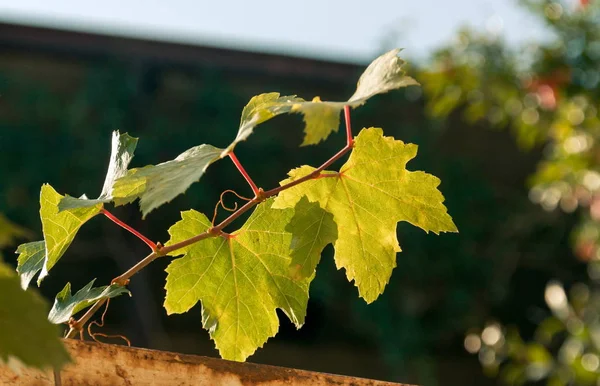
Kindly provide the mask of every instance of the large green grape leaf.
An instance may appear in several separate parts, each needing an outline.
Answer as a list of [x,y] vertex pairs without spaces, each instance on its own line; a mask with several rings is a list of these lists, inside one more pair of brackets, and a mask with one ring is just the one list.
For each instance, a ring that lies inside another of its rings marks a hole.
[[99,203],[91,207],[70,209],[59,212],[58,205],[63,196],[58,193],[48,184],[44,184],[41,189],[40,202],[40,214],[45,244],[45,258],[43,267],[38,280],[38,285],[43,278],[47,276],[50,269],[54,266],[70,245],[80,227],[91,218],[100,212],[103,204]]
[[[356,138],[355,146],[348,161],[341,167],[340,172],[322,172],[319,178],[308,181],[281,192],[275,201],[274,208],[290,208],[295,206],[302,197],[306,196],[310,201],[319,203],[321,207],[332,214],[337,225],[338,237],[334,245],[337,268],[345,268],[348,279],[355,282],[361,296],[369,303],[375,300],[383,291],[396,264],[396,254],[400,249],[396,235],[397,222],[406,221],[428,232],[457,232],[456,227],[443,204],[444,198],[437,188],[440,182],[438,178],[420,171],[413,172],[406,170],[406,163],[417,155],[417,146],[384,136],[381,129],[372,128],[363,130]],[[290,179],[281,182],[284,184],[304,176],[316,170],[308,165],[290,171]]]
[[18,261],[17,271],[19,274],[21,281],[21,285],[23,289],[27,289],[31,281],[39,271],[41,271],[43,267],[45,258],[45,244],[44,240],[22,244],[17,248],[16,253],[19,254]]
[[318,203],[310,202],[306,197],[302,197],[296,204],[294,208],[295,212],[285,229],[292,234],[291,250],[291,258],[290,273],[293,278],[300,279],[311,277],[315,272],[316,267],[320,260],[322,251],[327,244],[334,243],[337,238],[337,227],[332,214],[322,209]]
[[100,203],[106,203],[112,201],[112,191],[115,181],[119,178],[125,176],[127,172],[127,168],[133,157],[135,149],[137,145],[138,139],[130,136],[126,133],[120,135],[118,131],[114,131],[112,137],[111,154],[108,169],[100,196],[96,199],[87,199],[84,194],[81,198],[76,198],[68,196],[63,197],[59,204],[59,212],[68,209],[86,208],[95,206]]
[[112,284],[109,286],[105,286],[93,288],[95,279],[71,296],[71,286],[68,282],[63,289],[56,296],[53,306],[48,315],[48,320],[52,323],[59,324],[68,322],[71,317],[84,309],[89,307],[97,301],[104,298],[113,298],[126,293],[131,295],[127,288],[117,284]]
[[[177,251],[173,255],[185,254],[182,258],[174,260],[167,268],[166,297],[164,305],[168,314],[186,312],[200,300],[202,307],[202,324],[209,332],[223,358],[231,360],[243,361],[278,331],[279,322],[275,309],[280,308],[298,328],[304,323],[310,278],[296,281],[288,276],[291,262],[289,246],[293,236],[284,229],[294,213],[293,209],[273,210],[271,199],[259,204],[243,227],[230,235],[219,236],[206,239]],[[211,222],[202,214],[192,210],[181,213],[183,219],[169,229],[171,238],[167,246],[203,232],[212,227]]]
[[116,180],[112,192],[113,200],[117,206],[132,202],[136,199],[140,198],[140,208],[144,217],[151,211],[186,191],[190,185],[199,180],[209,166],[225,154],[223,150],[209,145],[204,144],[189,149],[173,160],[156,165],[151,165],[141,168],[130,169],[125,176]]
[[355,108],[363,104],[371,97],[394,89],[418,84],[414,79],[406,75],[402,68],[405,62],[397,56],[401,49],[394,49],[380,56],[371,63],[360,77],[355,93],[346,101],[342,102],[322,101],[317,96],[310,102],[294,96],[280,97],[278,93],[269,93],[255,96],[244,109],[240,126],[236,139],[227,149],[232,149],[239,141],[244,140],[252,133],[253,128],[257,125],[283,113],[300,113],[304,115],[305,129],[305,135],[302,146],[316,144],[327,138],[332,131],[337,131],[340,123],[340,111],[347,105]]
[[0,261],[0,363],[4,362],[17,367],[21,364],[38,368],[60,368],[71,360],[59,337],[59,329],[48,321],[46,315],[48,307],[43,298],[31,290],[25,291],[21,288],[18,278],[8,266]]

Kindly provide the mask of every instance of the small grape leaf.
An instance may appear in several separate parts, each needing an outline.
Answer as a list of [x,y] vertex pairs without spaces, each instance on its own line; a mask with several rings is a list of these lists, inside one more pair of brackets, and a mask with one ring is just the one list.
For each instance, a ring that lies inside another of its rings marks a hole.
[[257,95],[251,98],[243,110],[237,135],[233,143],[227,148],[227,152],[231,151],[238,143],[247,139],[252,134],[254,127],[278,115],[289,112],[293,104],[299,102],[303,102],[304,100],[295,96],[281,96],[276,92],[270,92]]
[[302,197],[296,204],[294,208],[295,212],[285,229],[288,232],[292,234],[290,275],[296,279],[302,279],[310,277],[314,275],[316,267],[320,260],[322,251],[327,244],[333,243],[338,239],[337,227],[332,214],[322,209],[318,203],[310,202],[306,197]]
[[378,94],[385,93],[391,90],[412,85],[419,85],[414,79],[406,75],[402,68],[405,62],[397,56],[401,49],[394,49],[380,56],[371,63],[360,77],[355,93],[345,102],[322,101],[318,96],[309,101],[293,96],[280,97],[278,93],[271,93],[263,94],[253,97],[244,109],[240,126],[236,140],[228,147],[229,151],[239,142],[246,139],[252,132],[253,128],[257,125],[283,113],[300,113],[304,115],[305,126],[304,130],[305,136],[301,146],[317,144],[327,138],[331,132],[336,132],[339,127],[341,110],[347,105],[355,108],[363,104],[370,98]]
[[45,243],[45,258],[43,267],[38,279],[38,284],[47,276],[49,271],[57,262],[62,256],[70,245],[79,229],[82,225],[101,211],[102,207],[102,202],[88,208],[81,208],[65,210],[59,213],[58,204],[64,196],[58,193],[48,184],[44,184],[41,189],[40,202],[41,206],[40,210],[40,214]]
[[410,77],[405,75],[403,68],[405,62],[398,56],[402,49],[393,49],[380,56],[371,63],[363,73],[359,79],[355,93],[350,98],[348,102],[354,107],[364,104],[369,99],[375,95],[385,93],[392,90],[413,85],[420,85],[417,81]]
[[117,179],[112,191],[113,200],[117,206],[132,202],[140,197],[140,208],[144,218],[149,212],[185,192],[191,184],[198,181],[205,172],[208,166],[226,154],[223,150],[206,144],[190,148],[173,160],[156,165],[151,165],[141,168],[130,169],[125,176]]
[[17,272],[19,273],[21,281],[21,285],[24,290],[27,289],[31,281],[39,271],[43,268],[45,257],[45,242],[43,241],[39,241],[22,244],[17,248],[16,253],[19,254],[18,261]]
[[127,133],[121,134],[117,131],[113,131],[112,138],[111,154],[108,169],[100,196],[96,199],[87,199],[85,195],[79,198],[75,198],[68,195],[61,199],[59,206],[59,211],[70,209],[87,208],[112,201],[112,191],[114,183],[117,179],[126,175],[128,166],[134,156],[134,152],[137,146],[138,138],[131,137]]
[[[229,360],[243,361],[277,332],[279,325],[276,309],[280,308],[299,329],[305,318],[310,278],[303,280],[294,280],[289,277],[291,234],[285,231],[285,227],[294,213],[294,209],[278,210],[271,209],[273,199],[259,204],[242,228],[232,234],[208,238],[174,252],[174,256],[184,254],[182,258],[174,260],[167,268],[166,297],[164,305],[168,314],[188,312],[199,300],[202,306],[202,324],[208,331],[222,357]],[[202,213],[191,210],[182,213],[182,219],[169,229],[171,237],[168,246],[206,231],[213,225]]]
[[[322,172],[319,178],[308,181],[281,192],[275,201],[274,208],[290,208],[295,206],[302,197],[306,196],[310,201],[319,203],[321,207],[332,214],[337,225],[338,237],[334,245],[337,268],[345,268],[349,281],[354,280],[360,295],[370,304],[383,292],[396,264],[396,254],[400,249],[396,235],[396,224],[400,221],[406,221],[428,232],[458,232],[456,227],[443,204],[444,198],[437,188],[440,182],[438,178],[420,171],[412,172],[405,169],[407,162],[416,156],[418,146],[404,143],[391,137],[384,137],[381,129],[371,128],[362,130],[355,140],[355,146],[348,161],[341,167],[340,172]],[[308,165],[290,171],[290,178],[281,182],[282,185],[304,176],[316,170]]]
[[106,286],[92,288],[96,278],[74,294],[76,295],[71,295],[71,286],[68,282],[63,289],[56,296],[53,306],[48,315],[48,320],[52,323],[59,324],[68,322],[72,316],[89,307],[97,301],[104,298],[113,298],[126,293],[132,296],[128,289],[118,284],[113,284]]
[[48,306],[42,297],[32,290],[24,291],[21,286],[17,277],[8,266],[1,262],[0,264],[0,361],[17,367],[21,364],[42,369],[47,368],[59,368],[71,361],[68,353],[59,338],[59,331],[57,327],[49,322],[46,317]]

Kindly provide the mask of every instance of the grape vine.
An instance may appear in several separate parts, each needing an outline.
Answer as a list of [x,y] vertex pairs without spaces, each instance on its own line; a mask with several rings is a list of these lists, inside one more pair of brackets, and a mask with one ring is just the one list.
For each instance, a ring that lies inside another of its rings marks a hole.
[[[152,249],[149,254],[106,286],[93,288],[93,280],[72,296],[69,282],[57,296],[48,319],[55,324],[67,323],[70,328],[66,337],[75,337],[108,299],[129,292],[126,288],[132,276],[161,256],[174,258],[167,268],[165,308],[168,314],[186,312],[200,302],[202,307],[202,324],[209,332],[222,358],[243,361],[278,331],[279,321],[275,310],[280,308],[299,329],[304,323],[310,287],[323,250],[329,243],[334,246],[336,267],[345,269],[348,280],[353,281],[361,297],[368,303],[375,301],[384,290],[396,265],[396,254],[401,251],[396,234],[397,222],[405,221],[428,232],[458,232],[443,203],[444,197],[438,189],[441,180],[424,172],[406,170],[406,164],[417,155],[417,146],[384,136],[381,128],[365,128],[354,138],[350,117],[351,108],[356,108],[375,95],[419,83],[406,75],[397,49],[385,53],[370,64],[360,78],[355,92],[347,101],[331,102],[316,97],[311,100],[271,92],[253,97],[243,109],[239,129],[234,141],[225,148],[204,144],[189,149],[170,161],[138,168],[129,168],[138,140],[126,134],[113,133],[109,167],[102,191],[96,199],[61,195],[49,184],[42,185],[39,210],[45,240],[19,245],[18,269],[23,289],[37,276],[38,286],[65,253],[83,224],[100,214],[132,233]],[[303,166],[292,170],[280,186],[265,190],[257,186],[234,152],[235,147],[250,136],[258,125],[281,114],[302,114],[305,124],[303,145],[316,145],[338,129],[342,110],[346,125],[346,145],[319,167]],[[117,218],[104,207],[108,204],[123,205],[138,200],[143,217],[187,190],[190,185],[200,180],[208,166],[224,158],[230,158],[255,195],[219,223],[194,210],[183,212],[181,220],[169,228],[170,239],[164,244],[152,241]],[[238,230],[227,233],[224,229],[253,208],[251,215]],[[347,155],[349,159],[336,171],[326,170]],[[86,309],[85,313],[76,320],[73,316]]]

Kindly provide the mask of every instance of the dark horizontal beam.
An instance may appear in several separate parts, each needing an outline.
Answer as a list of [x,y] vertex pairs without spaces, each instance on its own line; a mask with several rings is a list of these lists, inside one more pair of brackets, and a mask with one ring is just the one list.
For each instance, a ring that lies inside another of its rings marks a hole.
[[352,64],[246,51],[188,44],[175,43],[83,32],[78,32],[5,23],[0,23],[0,51],[34,51],[68,56],[113,58],[124,60],[138,61],[169,65],[212,67],[226,70],[264,73],[273,76],[300,77],[346,83],[351,79],[355,79],[362,67]]

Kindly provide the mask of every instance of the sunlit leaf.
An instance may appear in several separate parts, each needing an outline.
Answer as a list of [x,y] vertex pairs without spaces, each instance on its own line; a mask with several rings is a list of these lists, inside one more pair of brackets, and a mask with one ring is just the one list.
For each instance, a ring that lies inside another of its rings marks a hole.
[[[293,208],[304,195],[312,202],[318,202],[322,208],[331,213],[337,225],[338,238],[335,244],[335,260],[338,268],[345,268],[348,279],[355,282],[361,296],[369,303],[375,300],[383,291],[396,264],[396,253],[401,250],[396,237],[396,224],[400,221],[406,221],[428,232],[456,232],[457,229],[443,204],[444,198],[437,188],[440,182],[438,178],[420,171],[414,172],[406,170],[406,163],[416,156],[417,146],[384,136],[381,129],[371,128],[362,130],[356,139],[355,146],[348,161],[340,168],[340,172],[322,172],[319,178],[310,180],[281,192],[275,201],[274,208]],[[310,174],[315,168],[304,166],[289,172],[290,178],[281,182],[282,185]]]
[[293,104],[304,100],[295,96],[280,96],[280,94],[275,92],[270,92],[257,95],[253,97],[244,108],[242,112],[239,129],[236,137],[233,143],[228,147],[228,151],[233,149],[238,143],[247,139],[253,131],[256,126],[278,115],[289,112]]
[[187,190],[190,185],[198,181],[209,166],[223,155],[223,150],[209,145],[204,144],[189,149],[173,160],[155,165],[151,165],[141,168],[135,168],[128,171],[127,175],[117,180],[112,191],[113,200],[117,206],[132,202],[136,199],[140,198],[140,208],[144,217],[154,209],[170,201]]
[[118,131],[114,131],[112,137],[112,147],[108,170],[105,179],[104,185],[100,196],[96,199],[87,199],[85,195],[80,198],[76,198],[68,196],[63,197],[59,204],[59,210],[83,208],[96,206],[97,204],[110,202],[112,199],[112,191],[115,181],[119,178],[125,176],[127,172],[127,168],[133,157],[135,149],[137,145],[138,139],[130,136],[126,133],[120,135]]
[[382,94],[395,89],[413,85],[420,85],[417,81],[410,77],[405,75],[403,68],[405,62],[398,56],[402,49],[393,49],[380,56],[371,63],[364,72],[359,79],[355,93],[349,98],[348,102],[354,107],[364,103],[370,98],[378,94]]
[[27,289],[31,281],[39,271],[41,271],[43,267],[45,258],[45,241],[37,241],[20,245],[15,252],[19,254],[18,261],[17,272],[19,273],[21,281],[21,285],[23,289]]
[[[276,309],[280,308],[298,328],[304,323],[310,278],[296,281],[289,276],[291,259],[289,246],[293,236],[284,229],[294,213],[294,209],[276,210],[271,208],[272,200],[268,200],[258,206],[242,228],[231,234],[206,239],[177,251],[173,255],[184,254],[182,258],[174,260],[167,268],[167,275],[165,307],[169,314],[186,312],[200,301],[202,305],[202,324],[209,332],[223,358],[231,360],[243,361],[277,332],[279,324]],[[205,231],[213,225],[202,213],[191,210],[182,213],[182,219],[168,230],[171,236],[168,246]]]
[[418,84],[415,80],[407,76],[402,68],[405,62],[397,56],[401,49],[394,49],[380,56],[369,65],[360,78],[355,92],[348,101],[321,101],[320,97],[315,97],[311,102],[292,96],[280,97],[278,93],[261,94],[252,98],[242,113],[242,120],[236,140],[229,146],[228,150],[233,148],[239,141],[244,140],[251,134],[254,127],[259,124],[283,113],[300,113],[304,115],[305,129],[305,135],[302,146],[316,144],[326,139],[331,132],[337,131],[340,123],[340,113],[344,106],[358,107],[374,96],[394,89]]
[[293,235],[291,245],[292,250],[291,255],[292,260],[290,270],[292,278],[305,278],[310,277],[314,274],[321,257],[321,253],[325,246],[334,242],[337,238],[337,227],[333,219],[332,214],[322,209],[318,203],[310,203],[307,198],[303,197],[297,203],[294,208],[294,215],[285,229]]
[[82,225],[101,211],[102,207],[102,202],[90,207],[65,210],[59,213],[58,205],[63,196],[58,193],[48,184],[44,184],[41,189],[40,202],[41,207],[40,212],[46,252],[44,264],[38,280],[38,285],[62,256],[70,245]]
[[113,298],[126,293],[129,294],[131,293],[123,286],[116,284],[94,288],[93,286],[95,279],[71,296],[71,287],[70,282],[66,284],[62,291],[57,294],[53,306],[48,315],[48,320],[52,323],[59,324],[68,322],[71,317],[84,309],[89,307],[97,301],[104,298]]

